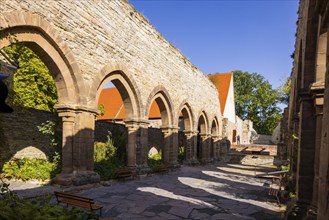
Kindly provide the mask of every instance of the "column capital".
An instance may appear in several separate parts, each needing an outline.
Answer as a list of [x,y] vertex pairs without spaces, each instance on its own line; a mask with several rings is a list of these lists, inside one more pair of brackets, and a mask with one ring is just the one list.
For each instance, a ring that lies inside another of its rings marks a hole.
[[124,122],[127,128],[128,127],[148,127],[150,123],[149,122],[148,120],[138,119],[132,118],[128,118],[124,120]]
[[180,127],[170,126],[161,126],[160,129],[165,132],[178,132],[179,128]]
[[87,112],[91,113],[95,115],[98,115],[100,110],[92,108],[85,106],[73,104],[63,103],[61,104],[56,104],[54,107],[59,113],[64,112],[73,112],[77,113],[82,112]]
[[214,139],[220,139],[220,136],[218,135],[212,135],[210,136]]
[[310,88],[312,95],[313,100],[314,98],[314,103],[315,107],[318,106],[323,106],[324,102],[324,95],[325,83],[323,81],[319,81],[312,84]]

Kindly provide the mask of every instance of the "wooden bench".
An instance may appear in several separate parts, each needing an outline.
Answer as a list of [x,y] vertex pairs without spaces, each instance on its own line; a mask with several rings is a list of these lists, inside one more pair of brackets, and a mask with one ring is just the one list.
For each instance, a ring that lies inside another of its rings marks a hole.
[[268,192],[268,196],[271,197],[275,197],[278,204],[280,207],[280,198],[282,183],[283,177],[281,174],[280,176],[272,179],[272,184],[271,184]]
[[124,180],[129,177],[132,177],[133,179],[134,175],[134,174],[132,170],[128,167],[126,167],[119,169],[117,172],[117,177],[118,179],[122,179]]
[[90,209],[91,211],[98,210],[99,210],[101,217],[101,209],[104,207],[100,204],[95,203],[93,199],[76,195],[70,193],[62,192],[54,192],[55,195],[57,200],[57,204],[63,203],[67,205],[77,206],[78,207]]

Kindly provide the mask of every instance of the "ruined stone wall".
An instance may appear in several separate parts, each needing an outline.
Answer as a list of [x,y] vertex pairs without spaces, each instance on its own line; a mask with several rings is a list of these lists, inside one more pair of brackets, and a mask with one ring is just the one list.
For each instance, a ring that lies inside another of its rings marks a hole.
[[[73,51],[73,55],[78,62],[86,85],[90,84],[103,67],[109,64],[118,62],[127,66],[132,73],[133,79],[141,96],[141,103],[145,106],[152,90],[158,86],[162,86],[167,90],[173,105],[173,114],[178,114],[180,110],[178,108],[184,100],[188,102],[197,116],[203,109],[211,121],[215,115],[220,118],[218,95],[217,90],[203,73],[183,56],[179,50],[174,47],[139,13],[125,1],[115,0],[101,0],[97,1],[91,0],[54,1],[16,0],[1,0],[1,12],[10,11],[27,11],[38,15],[49,22],[58,32],[69,48]],[[97,106],[89,106],[94,108]]]
[[287,213],[287,219],[327,219],[329,211],[328,207],[328,193],[329,189],[328,182],[328,132],[328,59],[328,36],[329,24],[328,15],[329,3],[325,0],[301,0],[299,8],[298,26],[297,30],[294,57],[294,65],[292,75],[292,87],[290,95],[288,121],[287,127],[288,135],[283,135],[282,140],[288,144],[288,150],[291,163],[292,174],[296,181],[296,203]]
[[[14,112],[9,114],[5,113],[0,113],[0,165],[9,160],[13,158],[15,154],[24,149],[28,147],[33,147],[39,150],[49,157],[53,154],[55,150],[50,144],[50,137],[41,133],[36,126],[39,126],[47,121],[51,121],[57,124],[57,129],[61,130],[58,116],[52,113],[48,112],[31,109],[26,109],[14,107]],[[37,150],[32,152],[26,152],[19,157],[39,157]],[[61,143],[61,137],[57,137],[58,142],[59,140],[59,146]],[[62,132],[57,132],[58,135]]]

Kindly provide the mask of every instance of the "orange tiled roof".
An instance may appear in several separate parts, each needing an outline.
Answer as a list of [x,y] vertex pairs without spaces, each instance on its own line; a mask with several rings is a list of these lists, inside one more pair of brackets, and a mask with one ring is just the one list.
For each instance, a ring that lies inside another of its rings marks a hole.
[[[124,106],[122,106],[123,102],[119,92],[116,88],[107,88],[102,90],[99,98],[98,105],[103,104],[105,108],[105,113],[103,116],[99,115],[98,118],[100,120],[110,120],[114,119],[121,120],[126,118]],[[149,114],[149,118],[161,118],[161,116],[159,108],[155,101],[154,103],[153,101]]]
[[208,75],[209,79],[213,82],[217,89],[219,94],[219,98],[221,109],[221,111],[222,115],[223,115],[226,104],[230,84],[233,74],[234,73],[230,72],[228,73],[222,73],[212,74]]

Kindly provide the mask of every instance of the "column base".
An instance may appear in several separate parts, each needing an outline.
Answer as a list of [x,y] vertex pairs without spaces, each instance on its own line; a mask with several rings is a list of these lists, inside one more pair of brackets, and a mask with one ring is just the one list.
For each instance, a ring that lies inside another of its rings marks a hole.
[[198,160],[194,159],[190,159],[188,160],[184,160],[183,163],[185,165],[192,166],[196,166],[200,165],[200,162]]
[[137,165],[136,168],[136,174],[139,175],[144,175],[150,173],[151,171],[150,167],[146,164],[142,164],[144,165]]
[[307,213],[307,205],[303,204],[296,202],[298,203],[294,203],[290,204],[290,208],[288,205],[285,219],[288,220],[299,220],[304,219]]
[[309,208],[307,212],[307,213],[306,217],[303,218],[303,220],[316,220],[317,218],[317,210],[316,212],[315,208]]
[[181,165],[176,161],[172,162],[171,162],[169,166],[171,170],[172,169],[176,169],[180,168]]
[[74,174],[63,174],[63,173],[56,175],[56,177],[52,180],[54,184],[65,186],[73,185],[78,186],[94,183],[99,183],[100,181],[100,177],[98,173],[91,171],[85,171],[81,172],[78,172]]

